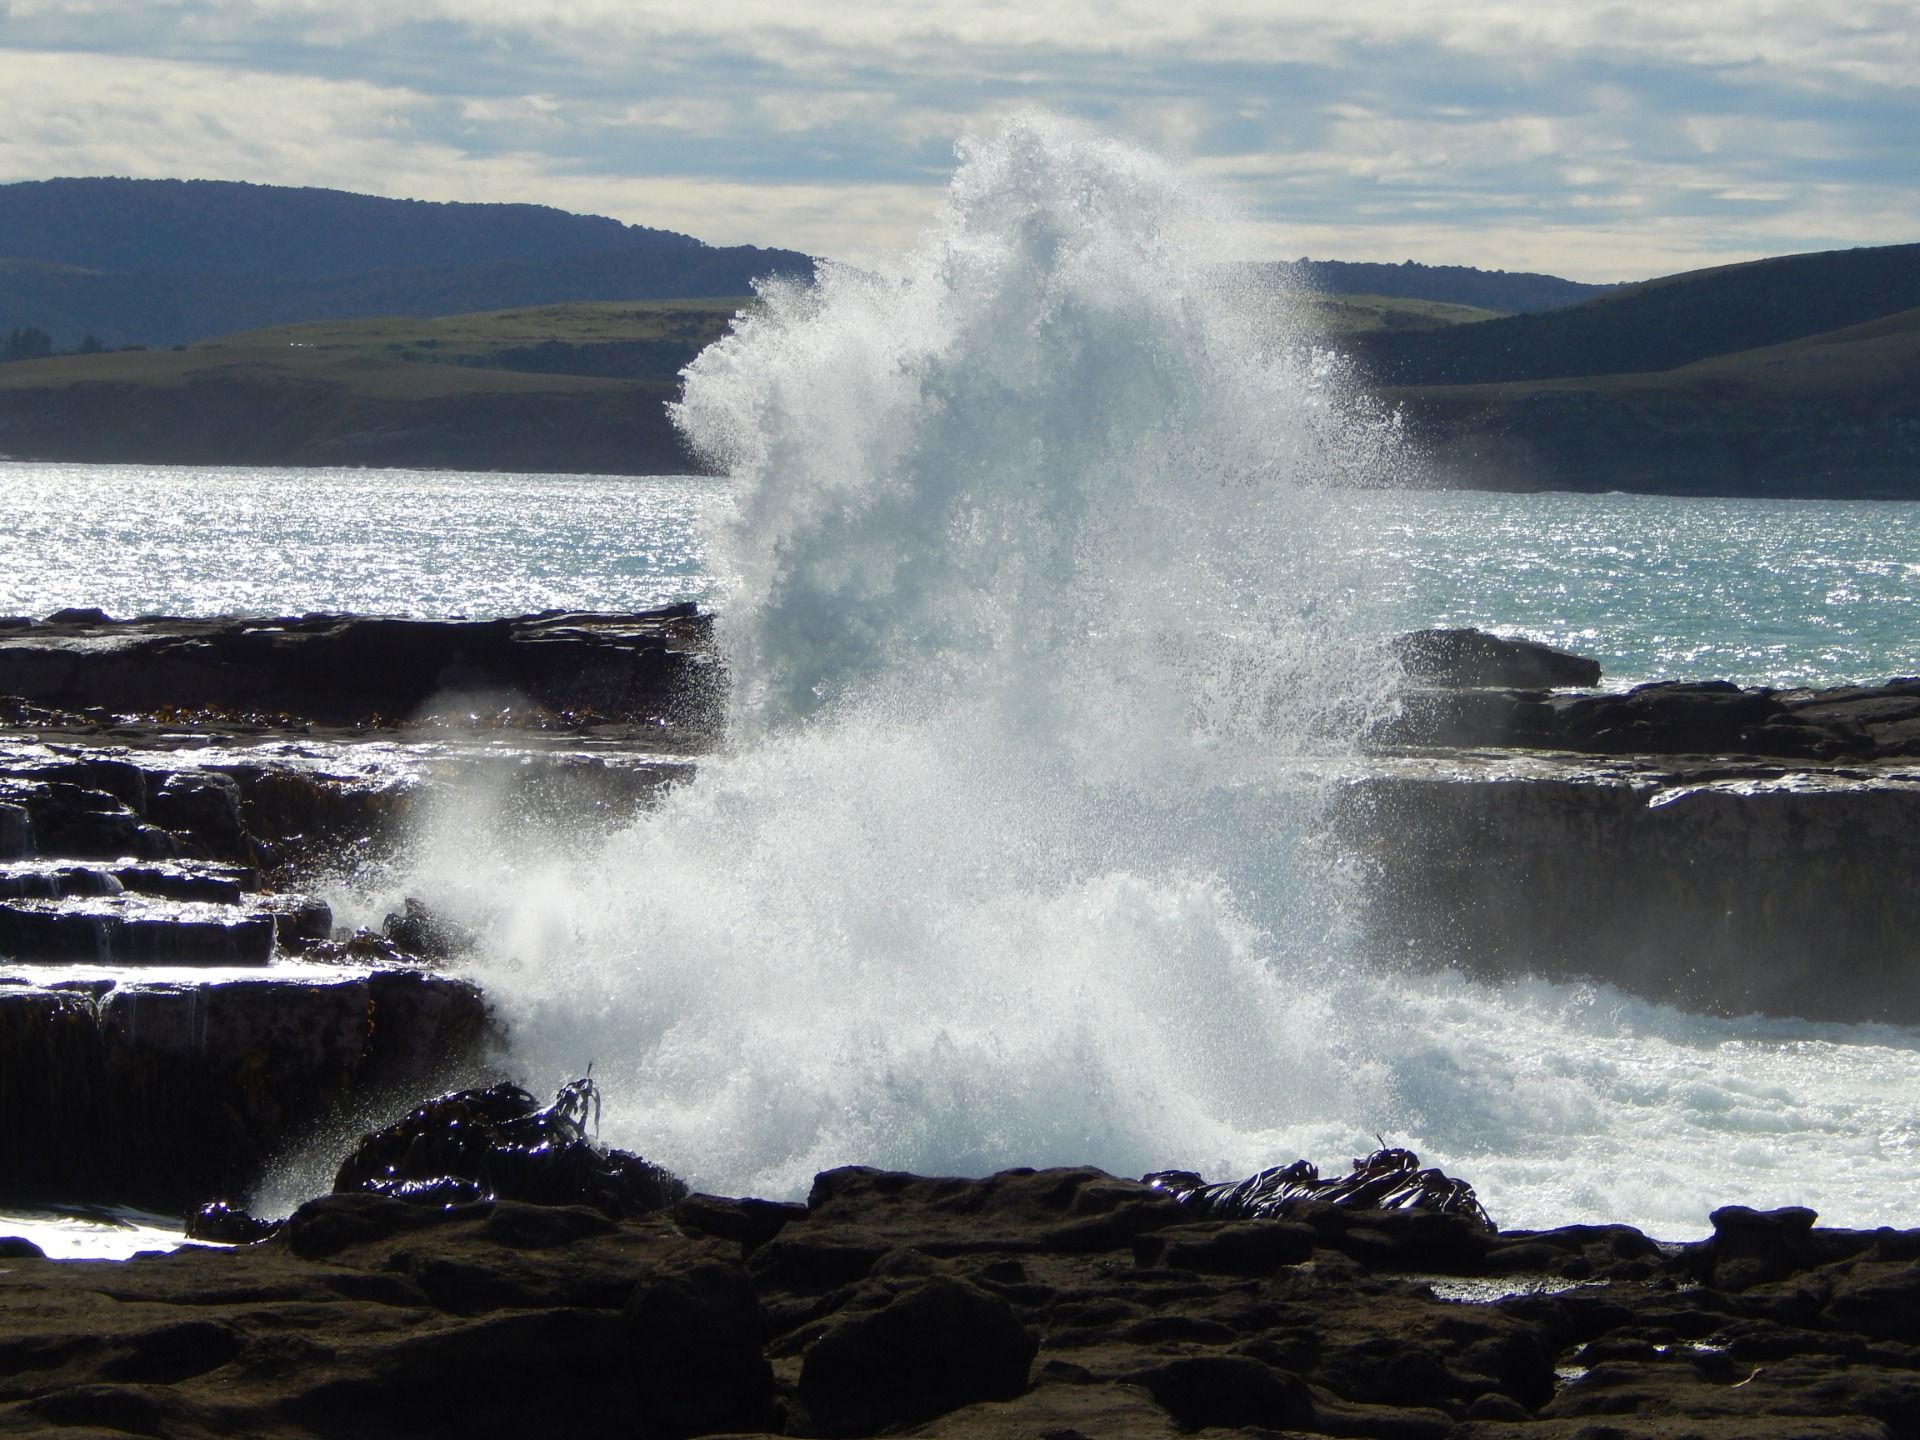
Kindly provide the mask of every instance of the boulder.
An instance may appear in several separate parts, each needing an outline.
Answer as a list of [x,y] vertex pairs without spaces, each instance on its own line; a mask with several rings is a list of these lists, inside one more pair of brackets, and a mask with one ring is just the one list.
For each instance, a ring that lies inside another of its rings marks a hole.
[[1024,1391],[1038,1344],[1004,1300],[964,1280],[936,1274],[893,1293],[876,1307],[841,1319],[807,1350],[796,1392],[818,1434],[867,1435],[920,1421],[974,1402],[1010,1399]]

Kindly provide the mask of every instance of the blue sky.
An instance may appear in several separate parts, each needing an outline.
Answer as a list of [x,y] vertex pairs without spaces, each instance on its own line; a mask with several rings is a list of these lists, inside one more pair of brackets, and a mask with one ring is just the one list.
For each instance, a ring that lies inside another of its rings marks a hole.
[[783,245],[866,264],[902,249],[935,216],[959,136],[1034,105],[1085,119],[1188,164],[1240,211],[1246,256],[1455,262],[1611,281],[1793,251],[1920,240],[1920,0],[1590,0],[1406,1],[1038,0],[827,5],[790,0],[0,0],[0,181],[103,174],[316,185],[422,199],[539,202],[687,232],[713,242]]

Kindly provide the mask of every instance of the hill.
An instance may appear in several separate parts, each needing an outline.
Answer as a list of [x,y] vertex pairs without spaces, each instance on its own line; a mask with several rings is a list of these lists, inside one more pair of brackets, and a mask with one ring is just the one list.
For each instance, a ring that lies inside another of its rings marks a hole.
[[305,189],[206,181],[67,179],[0,185],[0,332],[33,326],[68,350],[89,334],[110,346],[178,344],[277,324],[394,314],[433,316],[584,300],[650,300],[746,294],[756,278],[775,273],[811,275],[812,259],[793,251],[707,245],[693,237],[530,205],[432,203]]
[[1312,260],[1304,257],[1299,260],[1249,267],[1264,283],[1311,296],[1370,296],[1433,302],[1504,314],[1543,312],[1572,306],[1608,292],[1617,287],[1582,283],[1547,275],[1456,266],[1431,266],[1408,261],[1397,264]]
[[1920,244],[1788,256],[1686,273],[1624,287],[1564,310],[1512,316],[1472,327],[1433,333],[1380,333],[1357,336],[1346,346],[1376,383],[1393,386],[1467,385],[1662,371],[1735,352],[1776,345],[1862,323],[1920,305]]
[[726,328],[746,299],[557,306],[440,318],[326,322],[249,332],[180,348],[65,356],[0,365],[0,455],[92,462],[284,465],[356,465],[598,473],[680,473],[693,467],[663,409],[679,390],[678,370]]
[[1308,323],[1326,335],[1341,336],[1384,330],[1413,330],[1428,331],[1500,318],[1500,311],[1446,302],[1366,294],[1308,294],[1293,296],[1293,303],[1303,311]]
[[1439,483],[1493,489],[1630,490],[1661,493],[1795,497],[1920,499],[1920,307],[1780,344],[1720,355],[1662,371],[1477,385],[1410,387],[1385,391],[1431,459],[1433,475]]

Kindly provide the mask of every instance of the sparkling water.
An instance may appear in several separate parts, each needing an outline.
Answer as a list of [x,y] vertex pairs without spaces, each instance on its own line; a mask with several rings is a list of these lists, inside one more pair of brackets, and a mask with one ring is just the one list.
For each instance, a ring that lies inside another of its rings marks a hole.
[[[556,608],[626,610],[714,596],[699,518],[730,501],[725,481],[699,477],[611,477],[402,471],[107,466],[0,461],[0,614],[39,615],[67,605],[99,606],[112,614],[277,614],[310,610],[483,618]],[[1544,641],[1601,660],[1609,688],[1655,679],[1730,679],[1750,685],[1870,683],[1920,671],[1920,506],[1909,502],[1745,500],[1626,495],[1349,490],[1336,497],[1358,572],[1375,591],[1371,611],[1384,631],[1465,624]]]

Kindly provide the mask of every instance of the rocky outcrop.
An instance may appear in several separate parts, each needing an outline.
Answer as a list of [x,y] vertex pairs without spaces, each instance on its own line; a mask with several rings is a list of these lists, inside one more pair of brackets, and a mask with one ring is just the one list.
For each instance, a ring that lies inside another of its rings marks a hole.
[[1685,1008],[1728,1014],[1763,1012],[1833,1020],[1920,1023],[1920,970],[1909,963],[1912,935],[1920,932],[1920,900],[1900,879],[1920,858],[1920,680],[1820,689],[1743,688],[1724,682],[1655,683],[1616,693],[1580,690],[1575,658],[1472,631],[1427,631],[1396,642],[1410,682],[1396,714],[1369,737],[1370,753],[1340,789],[1328,819],[1328,838],[1365,894],[1361,920],[1374,953],[1486,975],[1597,979]]
[[0,1434],[132,1432],[156,1437],[600,1434],[1154,1438],[1232,1432],[1454,1440],[1572,1440],[1572,1436],[1841,1437],[1886,1440],[1920,1426],[1920,1366],[1910,1300],[1920,1289],[1920,1231],[1825,1231],[1808,1211],[1719,1210],[1711,1240],[1666,1248],[1623,1226],[1494,1233],[1458,1216],[1306,1204],[1276,1219],[1200,1220],[1164,1191],[1088,1169],[1014,1171],[970,1181],[849,1168],[820,1175],[805,1207],[692,1195],[667,1212],[616,1220],[590,1208],[501,1201],[430,1209],[368,1194],[331,1195],[301,1207],[273,1240],[229,1250],[197,1248],[110,1265],[44,1262],[18,1241],[0,1243]]
[[1599,662],[1521,638],[1502,637],[1472,628],[1440,628],[1408,633],[1397,637],[1390,649],[1409,680],[1418,684],[1456,688],[1499,686],[1521,688],[1591,687],[1599,684],[1603,673]]
[[134,973],[42,983],[7,982],[0,966],[0,1197],[12,1200],[110,1200],[180,1213],[209,1196],[252,1185],[274,1155],[321,1126],[345,1124],[396,1087],[411,1089],[472,1066],[491,1034],[485,999],[470,982],[403,968],[279,966],[254,978],[147,980]]
[[551,613],[506,620],[470,621],[319,615],[267,619],[147,617],[117,621],[92,608],[59,611],[41,620],[0,620],[0,692],[34,705],[118,715],[189,718],[199,710],[337,725],[378,723],[414,717],[436,700],[451,710],[510,708],[571,724],[600,719],[657,724],[709,720],[714,680],[706,618],[686,605],[632,615]]
[[0,1198],[99,1200],[181,1210],[215,1191],[249,1184],[272,1156],[319,1126],[347,1123],[396,1087],[416,1088],[472,1067],[492,1036],[485,1000],[471,983],[422,970],[390,944],[335,940],[329,907],[294,887],[285,862],[306,840],[282,821],[365,834],[405,785],[393,767],[316,766],[312,747],[296,757],[267,752],[226,771],[220,746],[93,747],[25,738],[0,741],[0,1111]]
[[1913,935],[1920,934],[1920,894],[1902,879],[1920,865],[1920,772],[1704,761],[1614,760],[1515,752],[1376,757],[1339,792],[1329,821],[1331,842],[1348,860],[1367,898],[1362,921],[1375,952],[1497,977],[1528,974],[1603,980],[1643,996],[1714,1014],[1768,1013],[1826,1019],[1920,1024],[1920,968],[1911,963]]
[[1372,737],[1376,743],[1454,748],[1539,748],[1586,754],[1685,755],[1839,761],[1920,757],[1920,679],[1898,678],[1880,685],[1805,689],[1743,688],[1724,681],[1651,683],[1617,693],[1550,695],[1543,680],[1524,688],[1512,680],[1415,687],[1403,693],[1399,713]]

